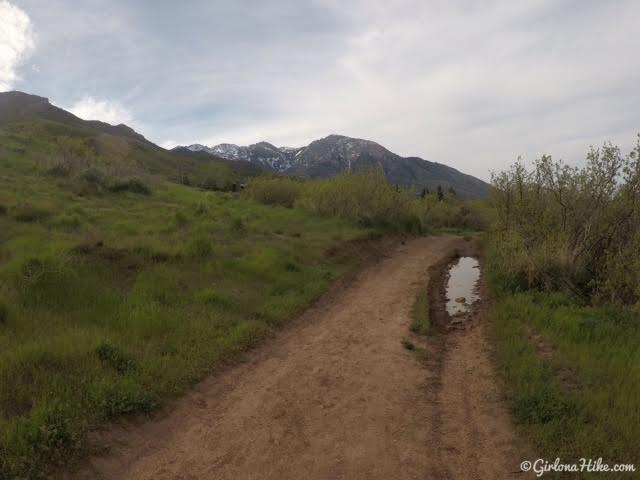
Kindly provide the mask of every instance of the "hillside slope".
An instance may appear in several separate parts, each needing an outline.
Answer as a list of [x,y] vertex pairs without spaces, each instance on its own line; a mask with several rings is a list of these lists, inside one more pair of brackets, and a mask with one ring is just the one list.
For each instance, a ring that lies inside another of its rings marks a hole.
[[8,150],[36,160],[37,164],[47,169],[55,169],[70,175],[77,175],[88,169],[97,169],[113,178],[140,177],[154,177],[199,185],[217,185],[221,188],[225,185],[261,173],[260,167],[211,155],[197,156],[192,155],[184,156],[168,151],[154,144],[128,126],[121,124],[115,126],[99,121],[81,119],[71,113],[53,105],[46,98],[15,91],[0,94],[0,153]]

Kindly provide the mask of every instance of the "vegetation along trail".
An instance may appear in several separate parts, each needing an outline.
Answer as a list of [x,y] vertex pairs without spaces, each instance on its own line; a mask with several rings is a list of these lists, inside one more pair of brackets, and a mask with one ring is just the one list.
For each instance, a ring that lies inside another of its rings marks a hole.
[[458,237],[442,236],[412,239],[392,249],[385,258],[361,271],[353,280],[333,289],[273,341],[251,354],[248,361],[206,381],[152,422],[109,433],[112,450],[106,455],[94,458],[74,475],[78,478],[162,479],[329,479],[392,479],[525,478],[517,466],[523,459],[492,370],[482,324],[431,337],[426,360],[401,345],[410,337],[411,310],[419,289],[425,285],[430,267],[442,263],[467,242]]

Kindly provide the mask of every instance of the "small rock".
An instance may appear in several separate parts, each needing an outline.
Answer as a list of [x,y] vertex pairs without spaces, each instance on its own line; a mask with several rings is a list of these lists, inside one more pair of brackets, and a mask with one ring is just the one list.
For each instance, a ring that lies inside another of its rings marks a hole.
[[464,297],[459,297],[455,299],[455,302],[460,303],[466,303],[466,298]]

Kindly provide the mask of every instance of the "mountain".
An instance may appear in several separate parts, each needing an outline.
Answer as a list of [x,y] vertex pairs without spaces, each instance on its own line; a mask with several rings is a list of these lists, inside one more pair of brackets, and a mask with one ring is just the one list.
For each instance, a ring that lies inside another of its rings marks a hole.
[[199,144],[195,144],[184,147],[177,147],[173,149],[182,152],[185,148],[193,152],[202,152],[230,160],[243,161],[247,161],[254,164],[259,165],[269,171],[286,174],[293,166],[295,154],[301,149],[282,147],[279,148],[267,142],[261,142],[248,146],[239,146],[232,144],[225,143],[210,147]]
[[360,169],[381,166],[390,182],[400,185],[427,189],[434,191],[440,184],[445,190],[452,186],[460,196],[470,198],[481,198],[487,195],[490,186],[484,181],[445,165],[415,157],[401,157],[375,142],[334,134],[312,142],[308,145],[300,148],[277,147],[265,141],[247,146],[240,146],[232,144],[222,144],[211,147],[196,144],[185,147],[177,147],[176,150],[198,152],[233,160],[250,162],[275,173],[313,178],[326,178],[347,171],[356,171]]
[[[487,195],[488,185],[483,181],[442,164],[428,161],[417,157],[401,157],[375,142],[338,135],[330,135],[301,148],[277,147],[265,141],[247,146],[222,144],[211,147],[196,144],[168,151],[156,145],[125,124],[113,125],[93,120],[84,120],[50,103],[46,98],[15,91],[0,94],[0,128],[26,128],[27,123],[30,129],[25,135],[39,136],[51,151],[56,150],[60,136],[80,138],[101,165],[129,174],[146,173],[177,179],[187,176],[200,183],[215,177],[225,177],[224,183],[259,174],[266,170],[274,173],[313,178],[326,178],[343,172],[381,166],[390,182],[401,185],[435,190],[439,184],[445,189],[452,187],[463,197],[480,198]],[[219,173],[225,168],[227,173]]]
[[124,124],[114,126],[107,123],[95,120],[84,120],[65,110],[51,104],[47,98],[16,91],[0,93],[0,125],[22,120],[37,119],[42,119],[78,127],[87,127],[105,133],[132,139],[156,146],[143,136]]
[[[16,91],[0,93],[0,130],[12,131],[14,136],[24,141],[24,146],[15,147],[26,155],[33,154],[51,158],[70,157],[69,152],[61,153],[61,144],[68,140],[76,143],[72,148],[83,150],[84,162],[91,162],[91,167],[111,171],[118,175],[151,175],[181,181],[188,179],[196,184],[227,184],[263,172],[259,166],[218,156],[205,152],[199,154],[189,151],[187,155],[165,150],[124,124],[114,125],[94,120],[84,120],[63,109],[51,104],[47,98]],[[0,144],[0,153],[7,146]]]

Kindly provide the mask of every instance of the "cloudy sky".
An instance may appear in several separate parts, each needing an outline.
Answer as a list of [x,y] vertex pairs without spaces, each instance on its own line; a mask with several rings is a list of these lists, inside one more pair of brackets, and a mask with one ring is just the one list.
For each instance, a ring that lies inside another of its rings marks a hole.
[[160,145],[231,142],[245,144],[266,140],[278,145],[299,146],[334,132],[374,140],[402,155],[414,155],[447,164],[486,179],[490,170],[502,168],[520,155],[531,160],[545,152],[578,164],[589,145],[611,140],[628,150],[640,129],[640,0],[547,0],[513,1],[470,0],[458,1],[440,0],[191,0],[187,2],[152,0],[0,0],[0,91],[15,89],[48,97],[54,103],[84,118],[127,123]]

